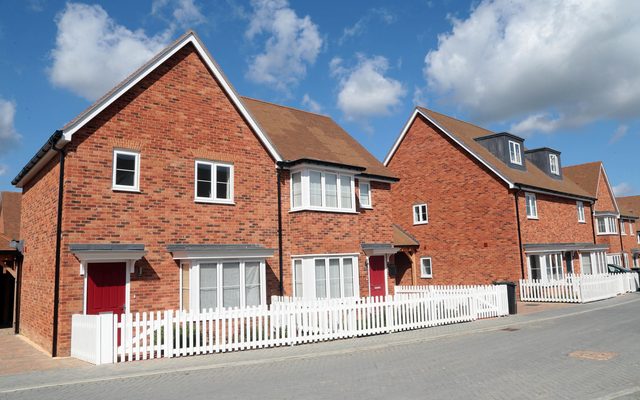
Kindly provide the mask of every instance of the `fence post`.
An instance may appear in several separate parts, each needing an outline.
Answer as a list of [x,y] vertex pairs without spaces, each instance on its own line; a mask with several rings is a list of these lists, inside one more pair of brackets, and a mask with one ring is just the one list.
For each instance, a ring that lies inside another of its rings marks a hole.
[[97,365],[105,364],[114,362],[114,339],[113,335],[114,331],[113,324],[113,314],[102,314],[98,316],[98,354]]
[[164,322],[165,320],[164,329],[164,357],[170,358],[174,355],[172,354],[173,340],[173,312],[167,309],[164,314]]

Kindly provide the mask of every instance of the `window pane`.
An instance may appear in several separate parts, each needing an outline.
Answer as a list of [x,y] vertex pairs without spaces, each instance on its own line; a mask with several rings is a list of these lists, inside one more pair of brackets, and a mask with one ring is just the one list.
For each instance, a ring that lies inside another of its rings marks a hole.
[[421,261],[422,271],[421,271],[423,276],[431,276],[431,259],[427,258],[422,258]]
[[327,298],[326,287],[326,274],[325,259],[315,259],[315,280],[316,298]]
[[215,309],[217,306],[217,265],[214,263],[207,263],[205,264],[200,264],[200,309],[203,310],[211,308]]
[[294,264],[295,294],[296,297],[303,297],[303,285],[302,264],[302,260],[294,260]]
[[428,220],[427,207],[426,205],[422,205],[420,208],[421,214],[421,221],[423,221],[423,222]]
[[240,307],[240,268],[238,262],[223,263],[223,307]]
[[135,174],[136,173],[132,171],[128,171],[116,170],[116,183],[117,185],[126,186],[134,186]]
[[260,262],[245,262],[245,274],[246,306],[255,306],[261,304],[260,297]]
[[581,253],[582,265],[582,274],[592,274],[592,269],[591,262],[590,253],[583,253],[582,255]]
[[211,182],[212,179],[211,174],[211,165],[202,163],[197,163],[197,179],[198,181],[202,181]]
[[360,183],[360,203],[364,206],[369,206],[370,204],[370,187],[368,183]]
[[414,220],[415,222],[419,222],[420,220],[420,215],[419,206],[414,206]]
[[343,270],[344,292],[344,297],[354,297],[354,281],[353,277],[354,275],[353,264],[353,260],[350,258],[343,258]]
[[300,207],[302,204],[302,190],[301,177],[301,173],[297,172],[299,173],[296,173],[292,174],[292,178],[293,184],[292,182],[293,198],[293,207]]
[[116,157],[116,169],[118,170],[135,171],[135,164],[136,156],[127,154],[122,154],[118,153]]
[[333,258],[329,260],[329,270],[330,292],[330,298],[337,298],[341,297],[340,276],[340,260]]
[[230,199],[230,167],[226,166],[216,166],[216,197],[219,199]]
[[212,175],[211,165],[202,163],[197,163],[197,181],[196,196],[202,198],[212,198],[211,188],[212,190],[211,180],[212,178],[211,173]]
[[341,208],[346,209],[351,209],[352,207],[351,177],[341,175],[340,178],[340,186],[341,204]]
[[310,202],[311,206],[322,206],[322,192],[321,177],[321,173],[314,171],[310,171],[309,175],[310,181]]
[[325,174],[325,179],[326,201],[326,206],[329,207],[337,208],[338,204],[337,191],[337,174]]

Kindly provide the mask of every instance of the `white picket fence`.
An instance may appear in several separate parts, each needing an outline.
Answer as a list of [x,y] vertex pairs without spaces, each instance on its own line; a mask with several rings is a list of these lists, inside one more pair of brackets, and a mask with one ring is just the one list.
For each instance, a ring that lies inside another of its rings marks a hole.
[[[72,338],[72,352],[77,357],[95,364],[204,354],[306,343],[386,333],[470,321],[480,318],[506,315],[506,292],[496,286],[492,294],[487,292],[483,301],[495,303],[491,312],[486,305],[479,306],[479,295],[461,291],[436,293],[422,292],[394,296],[339,299],[304,300],[287,297],[272,297],[272,305],[200,312],[170,311],[103,316],[81,315],[73,321],[83,322],[74,328],[72,336],[84,336]],[[108,321],[112,333],[111,340],[102,338],[99,347],[108,349],[109,354],[103,352],[98,359],[90,352],[74,351],[73,343],[89,343],[97,339],[93,336],[95,330],[86,323],[92,319],[97,323]]]
[[520,295],[522,301],[549,302],[562,302],[585,303],[614,297],[620,294],[637,291],[640,286],[638,274],[634,273],[626,273],[606,275],[569,275],[562,279],[558,280],[520,280]]

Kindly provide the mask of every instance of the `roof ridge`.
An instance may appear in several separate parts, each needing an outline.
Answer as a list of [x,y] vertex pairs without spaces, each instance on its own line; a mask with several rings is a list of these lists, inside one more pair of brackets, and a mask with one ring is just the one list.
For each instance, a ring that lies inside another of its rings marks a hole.
[[328,118],[332,120],[334,119],[330,116],[326,114],[322,114],[298,108],[291,106],[280,104],[274,102],[247,96],[241,95],[240,97],[243,99],[251,100],[280,107],[289,109],[314,115],[327,118]]

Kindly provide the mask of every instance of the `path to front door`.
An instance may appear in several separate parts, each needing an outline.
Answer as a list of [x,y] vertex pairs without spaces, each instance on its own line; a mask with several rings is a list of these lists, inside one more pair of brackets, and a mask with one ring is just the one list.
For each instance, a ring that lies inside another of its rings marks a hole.
[[385,263],[384,256],[371,256],[369,259],[369,276],[370,292],[370,296],[386,296],[386,284]]
[[88,268],[87,291],[87,297],[86,314],[98,314],[111,312],[115,314],[120,314],[125,311],[126,301],[126,263],[89,263]]

